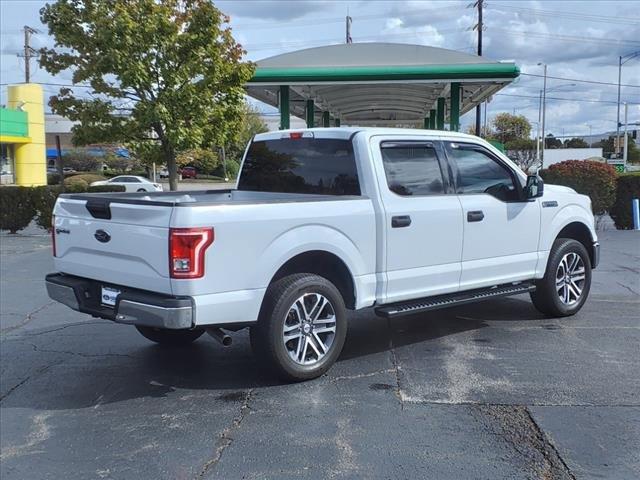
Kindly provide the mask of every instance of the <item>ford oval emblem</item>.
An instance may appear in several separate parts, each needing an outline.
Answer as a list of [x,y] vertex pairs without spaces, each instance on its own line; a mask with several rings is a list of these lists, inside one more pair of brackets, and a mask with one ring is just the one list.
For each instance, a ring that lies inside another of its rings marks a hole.
[[102,243],[106,243],[110,241],[111,237],[110,234],[105,231],[101,229],[100,229],[95,232],[94,236],[98,241]]

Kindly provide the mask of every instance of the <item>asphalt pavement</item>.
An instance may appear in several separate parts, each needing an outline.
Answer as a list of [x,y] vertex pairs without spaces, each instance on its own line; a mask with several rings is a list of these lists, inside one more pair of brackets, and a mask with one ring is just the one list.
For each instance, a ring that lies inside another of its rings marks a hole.
[[524,295],[387,321],[366,310],[353,314],[344,352],[329,373],[315,381],[285,385],[266,375],[252,355],[246,332],[233,333],[234,344],[226,349],[206,335],[187,348],[169,349],[151,344],[131,327],[86,317],[48,299],[42,278],[53,269],[48,237],[40,235],[0,236],[1,269],[0,406],[0,479],[326,479],[417,479],[640,479],[640,232],[602,231],[602,263],[595,272],[591,297],[578,316],[562,319],[543,318]]

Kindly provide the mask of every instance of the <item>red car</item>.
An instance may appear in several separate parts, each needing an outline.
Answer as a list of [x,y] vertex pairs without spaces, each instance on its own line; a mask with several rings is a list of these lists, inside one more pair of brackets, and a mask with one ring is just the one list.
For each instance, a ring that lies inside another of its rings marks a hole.
[[193,167],[183,167],[181,171],[182,178],[197,178],[196,169]]

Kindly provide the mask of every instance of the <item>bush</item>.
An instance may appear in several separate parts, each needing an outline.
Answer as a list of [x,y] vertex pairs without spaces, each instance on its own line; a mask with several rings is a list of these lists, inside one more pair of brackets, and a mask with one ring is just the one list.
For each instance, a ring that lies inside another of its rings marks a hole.
[[106,180],[106,177],[100,175],[87,173],[81,173],[66,177],[63,184],[68,185],[75,183],[82,184],[85,186],[85,189],[93,182]]
[[0,188],[0,230],[9,230],[10,233],[14,234],[28,226],[31,221],[34,217],[36,212],[33,202],[32,189],[28,187],[5,186]]
[[87,192],[88,188],[89,188],[87,183],[81,180],[82,181],[65,183],[64,188],[64,192],[67,193],[83,193]]
[[574,189],[579,193],[587,195],[591,198],[593,213],[599,215],[605,213],[613,205],[615,198],[617,173],[613,166],[594,161],[582,160],[569,160],[552,165],[547,169],[540,172],[544,181],[550,184],[563,185]]
[[96,186],[89,186],[87,190],[88,193],[105,192],[122,192],[126,191],[125,186],[121,185],[98,185]]
[[47,173],[47,185],[59,185],[60,183],[60,175],[57,173]]
[[617,182],[616,199],[610,211],[610,214],[614,221],[617,229],[633,229],[632,208],[631,203],[632,199],[640,199],[640,171],[633,173],[623,174],[618,177]]
[[62,191],[61,186],[41,186],[32,189],[32,196],[33,202],[36,212],[35,222],[41,227],[49,231],[51,230],[52,222],[53,209],[58,196]]

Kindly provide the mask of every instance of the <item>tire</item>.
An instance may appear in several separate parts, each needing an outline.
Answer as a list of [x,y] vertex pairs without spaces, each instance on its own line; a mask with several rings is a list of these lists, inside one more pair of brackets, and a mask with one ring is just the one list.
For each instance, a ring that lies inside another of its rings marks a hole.
[[544,277],[536,283],[536,290],[530,294],[534,306],[541,312],[550,317],[562,317],[574,315],[582,308],[589,294],[591,282],[591,262],[587,251],[581,243],[573,239],[559,238],[553,244],[549,257]]
[[141,188],[136,191],[138,192],[146,192],[147,190],[143,188]]
[[177,330],[140,326],[136,326],[136,328],[145,338],[161,345],[170,346],[184,346],[190,344],[199,338],[205,331],[200,329]]
[[331,367],[341,353],[347,333],[347,314],[343,299],[337,288],[326,279],[314,274],[294,274],[283,278],[271,284],[265,295],[257,324],[250,329],[251,346],[254,351],[278,377],[288,381],[300,381],[312,379],[322,375]]

